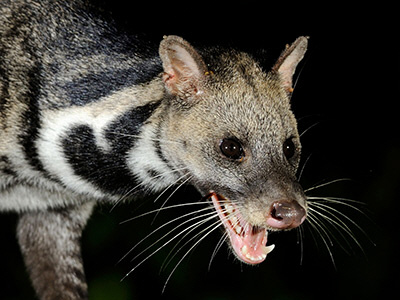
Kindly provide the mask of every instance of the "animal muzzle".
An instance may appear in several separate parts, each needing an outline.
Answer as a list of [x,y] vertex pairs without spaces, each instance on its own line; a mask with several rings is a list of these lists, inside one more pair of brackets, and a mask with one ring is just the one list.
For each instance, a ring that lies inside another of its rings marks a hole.
[[297,201],[279,200],[281,201],[276,201],[271,205],[270,212],[268,216],[266,221],[268,225],[274,229],[290,229],[298,227],[302,224],[306,217],[306,211]]

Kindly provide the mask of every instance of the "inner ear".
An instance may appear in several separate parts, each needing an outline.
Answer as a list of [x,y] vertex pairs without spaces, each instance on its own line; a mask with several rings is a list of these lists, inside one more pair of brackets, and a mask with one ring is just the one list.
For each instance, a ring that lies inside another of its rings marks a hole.
[[298,64],[302,59],[307,49],[308,41],[308,37],[301,36],[294,41],[290,46],[287,46],[278,59],[276,63],[272,69],[275,72],[280,76],[282,84],[288,93],[291,93],[293,90],[293,84],[292,82],[294,73]]
[[201,90],[202,84],[205,79],[205,73],[207,72],[207,68],[203,60],[197,51],[186,41],[180,37],[176,36],[167,36],[161,41],[159,51],[160,57],[162,61],[164,72],[163,78],[166,87],[169,92],[182,98],[186,98],[198,94]]

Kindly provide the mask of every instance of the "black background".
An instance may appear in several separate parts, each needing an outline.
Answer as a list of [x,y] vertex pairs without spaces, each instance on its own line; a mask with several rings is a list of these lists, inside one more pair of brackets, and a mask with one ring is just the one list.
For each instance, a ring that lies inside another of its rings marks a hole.
[[[239,263],[224,244],[208,269],[210,258],[221,236],[218,230],[210,235],[184,259],[170,279],[163,295],[163,286],[173,268],[185,252],[180,253],[167,269],[160,272],[160,267],[174,244],[168,246],[144,263],[121,283],[120,279],[136,264],[127,259],[117,264],[118,260],[138,241],[162,224],[184,212],[180,211],[162,212],[152,226],[153,215],[120,225],[122,220],[159,207],[167,195],[154,204],[152,200],[121,205],[110,212],[110,206],[100,207],[90,220],[83,239],[83,253],[91,300],[108,299],[206,299],[210,300],[237,299],[378,299],[399,293],[399,258],[397,248],[400,236],[397,226],[399,218],[400,146],[398,134],[399,66],[398,23],[394,18],[395,7],[388,7],[384,2],[359,5],[334,2],[314,2],[294,5],[284,2],[279,5],[260,2],[187,2],[183,4],[166,2],[131,3],[127,1],[98,1],[98,4],[111,11],[115,18],[133,32],[143,33],[154,41],[160,40],[165,33],[180,35],[190,42],[212,45],[217,44],[230,45],[265,57],[265,66],[270,67],[286,45],[302,34],[310,36],[308,53],[300,66],[301,71],[292,100],[292,107],[298,119],[300,133],[315,124],[302,138],[303,150],[303,163],[311,153],[300,181],[305,188],[340,178],[351,178],[311,192],[315,195],[343,197],[357,200],[366,204],[355,205],[366,215],[342,205],[336,207],[364,230],[366,235],[349,220],[345,220],[362,248],[349,236],[344,240],[336,230],[331,233],[333,244],[329,252],[319,234],[305,224],[302,243],[298,243],[298,230],[270,235],[271,242],[276,244],[276,248],[260,266],[251,267]],[[3,214],[0,219],[1,236],[0,259],[2,279],[0,283],[0,299],[33,299],[33,292],[26,274],[15,238],[16,215]],[[170,205],[198,200],[199,196],[189,186],[179,190],[169,201]],[[132,258],[151,243],[147,242],[127,258]]]

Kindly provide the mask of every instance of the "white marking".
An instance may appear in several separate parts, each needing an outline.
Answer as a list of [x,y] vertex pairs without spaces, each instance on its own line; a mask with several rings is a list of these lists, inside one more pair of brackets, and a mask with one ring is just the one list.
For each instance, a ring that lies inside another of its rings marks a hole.
[[104,136],[104,129],[116,118],[123,113],[135,106],[134,95],[136,91],[132,88],[128,88],[113,94],[102,100],[80,107],[71,107],[55,111],[48,110],[43,113],[42,124],[40,132],[40,137],[37,141],[38,154],[44,166],[51,174],[55,174],[66,186],[79,193],[88,193],[94,197],[98,198],[102,198],[106,196],[97,187],[86,180],[75,174],[73,169],[64,155],[61,143],[63,139],[71,128],[81,125],[86,125],[93,129],[96,140],[96,144],[105,151],[110,151],[110,147],[107,142]]
[[[161,191],[166,188],[172,183],[176,182],[181,175],[168,167],[159,157],[156,153],[154,147],[154,141],[156,138],[154,130],[154,124],[144,124],[141,129],[141,138],[137,140],[135,145],[128,154],[128,159],[127,161],[129,169],[134,172],[135,177],[147,187],[154,191],[154,192]],[[154,170],[163,175],[155,179],[150,177],[147,170]]]

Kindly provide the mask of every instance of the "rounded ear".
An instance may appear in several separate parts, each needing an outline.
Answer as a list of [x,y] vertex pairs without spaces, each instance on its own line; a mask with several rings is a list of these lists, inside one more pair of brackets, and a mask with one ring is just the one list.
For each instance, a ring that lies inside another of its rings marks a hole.
[[307,49],[308,41],[308,37],[301,36],[294,41],[290,46],[288,44],[287,46],[278,59],[272,70],[277,73],[280,77],[283,85],[287,92],[290,93],[293,91],[292,80],[295,70],[298,64],[302,59]]
[[165,36],[161,42],[159,48],[159,54],[162,61],[164,71],[163,80],[167,89],[171,94],[176,95],[183,99],[187,99],[202,93],[202,86],[206,76],[207,68],[203,60],[196,50],[186,41],[180,37],[172,35],[170,36]]

